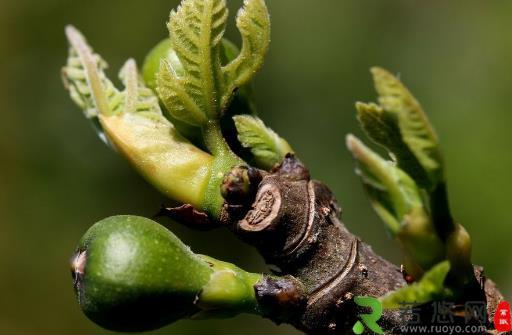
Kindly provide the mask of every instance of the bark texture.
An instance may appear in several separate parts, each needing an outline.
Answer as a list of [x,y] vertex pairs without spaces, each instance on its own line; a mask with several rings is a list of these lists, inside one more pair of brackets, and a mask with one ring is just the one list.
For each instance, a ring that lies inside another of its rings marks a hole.
[[[287,156],[281,165],[269,173],[253,171],[239,170],[229,175],[225,183],[226,199],[238,198],[238,201],[226,201],[220,221],[246,242],[256,247],[270,265],[277,266],[284,277],[278,278],[269,276],[255,286],[255,292],[268,317],[277,323],[287,322],[308,334],[339,334],[352,333],[352,327],[357,320],[357,316],[366,312],[354,303],[354,296],[367,296],[380,297],[407,284],[400,268],[378,256],[370,247],[348,231],[341,221],[341,211],[331,191],[322,183],[311,179],[308,171],[294,156]],[[488,319],[490,323],[497,305],[503,298],[492,281],[485,279],[480,268],[476,268],[475,274],[482,287],[471,294],[471,299],[478,297],[488,302]],[[388,333],[400,333],[400,328],[411,320],[402,310],[385,311],[378,324]],[[236,183],[249,181],[258,187],[243,187]],[[240,194],[240,189],[253,189],[255,194]],[[422,314],[433,313],[425,305]],[[236,197],[229,196],[230,189],[237,191]],[[251,178],[237,178],[237,174],[249,175]],[[464,306],[462,299],[457,306]],[[487,322],[489,329],[493,326]]]

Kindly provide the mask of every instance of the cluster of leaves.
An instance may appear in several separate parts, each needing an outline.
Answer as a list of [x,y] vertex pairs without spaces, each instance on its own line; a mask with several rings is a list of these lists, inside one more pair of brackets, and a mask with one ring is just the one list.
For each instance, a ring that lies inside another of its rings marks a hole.
[[210,120],[218,119],[229,105],[235,90],[247,84],[262,65],[270,41],[270,22],[264,0],[247,0],[237,17],[237,26],[241,33],[243,42],[241,52],[225,66],[221,61],[221,43],[228,15],[225,0],[200,1],[194,0],[184,0],[177,11],[172,11],[168,25],[170,35],[171,47],[177,56],[174,62],[162,61],[157,78],[157,89],[164,105],[175,118],[196,126],[203,126]]
[[[396,296],[387,297],[385,301],[410,300],[420,303],[439,295],[446,293],[442,284],[451,266],[453,272],[470,268],[470,237],[461,225],[454,223],[449,210],[446,193],[446,185],[443,161],[438,138],[420,104],[403,84],[393,75],[381,68],[371,68],[379,103],[356,103],[357,117],[364,131],[371,140],[389,153],[389,159],[384,158],[366,146],[352,134],[347,137],[347,145],[357,162],[357,171],[369,196],[371,204],[386,226],[391,235],[397,239],[403,251],[405,272],[419,282],[396,293]],[[459,276],[467,276],[469,273],[463,271]],[[447,265],[443,261],[447,259],[451,262]],[[438,284],[430,285],[433,281]]]
[[[285,154],[292,151],[288,143],[267,127],[253,113],[253,104],[247,91],[252,78],[262,65],[270,41],[270,20],[264,0],[246,0],[237,17],[236,23],[242,37],[242,46],[240,50],[223,37],[228,15],[226,0],[184,0],[176,11],[171,11],[168,26],[170,37],[158,45],[150,54],[143,67],[144,81],[139,75],[134,60],[129,60],[119,74],[126,89],[118,90],[105,74],[106,64],[89,46],[82,35],[72,27],[68,27],[66,32],[71,45],[69,58],[63,74],[72,98],[96,127],[101,137],[130,161],[148,181],[174,201],[190,204],[216,218],[223,202],[219,189],[222,176],[235,166],[247,164],[234,153],[224,139],[221,120],[224,115],[231,117],[227,112],[234,97],[241,101],[245,108],[236,112],[249,115],[235,115],[234,121],[239,141],[252,155],[251,160],[259,168],[270,169],[284,158]],[[196,128],[199,132],[199,141],[194,134]]]

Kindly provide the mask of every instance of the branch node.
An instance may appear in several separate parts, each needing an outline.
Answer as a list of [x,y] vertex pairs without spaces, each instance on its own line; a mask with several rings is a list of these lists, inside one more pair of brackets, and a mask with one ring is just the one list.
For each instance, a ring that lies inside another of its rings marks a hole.
[[273,184],[266,184],[260,188],[253,206],[253,209],[248,212],[244,219],[238,222],[238,227],[241,231],[254,232],[262,231],[272,226],[280,211],[282,199],[281,194],[277,186]]
[[296,158],[294,154],[288,153],[285,157],[282,163],[274,168],[271,172],[277,174],[290,180],[303,180],[310,181],[310,175],[309,170],[305,167],[301,161]]
[[269,276],[265,276],[254,287],[258,302],[262,308],[265,316],[271,318],[274,322],[279,323],[286,321],[289,322],[291,318],[299,317],[306,307],[306,293],[303,284],[292,276],[287,275],[279,278]]

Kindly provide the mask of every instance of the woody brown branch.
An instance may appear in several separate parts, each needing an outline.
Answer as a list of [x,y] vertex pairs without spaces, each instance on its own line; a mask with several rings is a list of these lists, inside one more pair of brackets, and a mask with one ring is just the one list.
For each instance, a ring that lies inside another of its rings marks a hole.
[[[263,173],[258,180],[257,192],[252,206],[226,203],[221,218],[222,223],[229,226],[240,238],[257,248],[268,264],[276,265],[283,274],[291,276],[280,279],[268,277],[256,286],[255,290],[261,305],[269,311],[266,316],[278,323],[286,322],[309,334],[342,334],[351,329],[360,312],[353,301],[354,296],[369,296],[380,297],[407,284],[399,268],[377,255],[370,247],[348,231],[340,220],[340,209],[332,193],[324,184],[310,179],[308,170],[293,156],[287,156],[281,165],[270,173]],[[482,282],[483,276],[479,270],[475,272],[484,289],[470,296],[480,296],[487,301],[489,321],[502,296],[490,279]],[[401,310],[385,311],[379,323],[387,333],[397,333],[400,326],[407,324],[409,317]]]

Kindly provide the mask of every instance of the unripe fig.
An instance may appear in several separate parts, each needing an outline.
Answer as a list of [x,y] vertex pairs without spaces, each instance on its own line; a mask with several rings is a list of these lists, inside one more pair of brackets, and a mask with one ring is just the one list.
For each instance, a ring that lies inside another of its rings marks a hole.
[[150,50],[146,57],[142,68],[142,72],[144,81],[147,86],[155,91],[157,86],[156,79],[157,74],[159,70],[161,61],[164,60],[168,62],[173,68],[175,70],[180,74],[183,68],[178,57],[175,52],[171,47],[171,43],[169,38],[166,38],[158,43],[157,45]]
[[[142,69],[142,74],[145,84],[156,93],[157,84],[156,81],[156,76],[159,70],[161,61],[166,60],[179,75],[184,70],[177,55],[171,47],[170,39],[167,38],[163,40],[150,50],[145,59]],[[195,127],[173,117],[167,111],[165,115],[183,136],[197,144],[201,143],[201,132],[199,128]],[[161,107],[165,110],[164,106]]]
[[90,319],[104,328],[117,331],[145,331],[159,328],[182,318],[227,315],[243,312],[257,312],[257,305],[253,286],[261,279],[261,275],[247,273],[231,264],[218,261],[208,257],[195,254],[166,228],[148,219],[134,216],[115,216],[102,220],[91,227],[81,240],[72,259],[71,266],[76,294],[81,308]]

